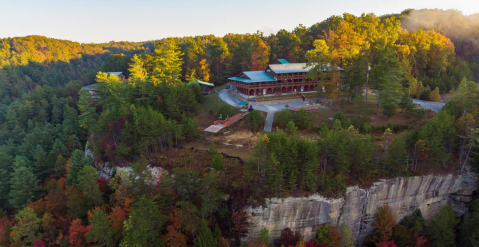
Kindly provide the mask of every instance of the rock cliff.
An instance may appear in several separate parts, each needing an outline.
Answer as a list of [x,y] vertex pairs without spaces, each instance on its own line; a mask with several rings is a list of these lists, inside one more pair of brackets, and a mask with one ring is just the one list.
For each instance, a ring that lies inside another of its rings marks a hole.
[[379,181],[375,183],[369,189],[362,189],[358,187],[348,187],[343,198],[329,199],[316,195],[298,198],[287,198],[281,199],[277,198],[267,199],[265,207],[247,208],[246,212],[250,217],[251,225],[246,240],[254,239],[263,227],[268,228],[272,239],[278,238],[282,229],[288,227],[295,232],[300,232],[307,241],[315,237],[318,226],[326,223],[338,226],[342,224],[348,225],[356,239],[356,244],[360,247],[365,237],[373,233],[374,229],[372,225],[377,209],[388,203],[398,223],[404,216],[411,214],[415,209],[420,208],[426,221],[431,219],[443,205],[451,205],[459,216],[467,212],[467,204],[471,199],[472,193],[477,187],[477,176],[471,172],[464,175],[442,175],[436,176],[432,175],[403,178],[403,177]]

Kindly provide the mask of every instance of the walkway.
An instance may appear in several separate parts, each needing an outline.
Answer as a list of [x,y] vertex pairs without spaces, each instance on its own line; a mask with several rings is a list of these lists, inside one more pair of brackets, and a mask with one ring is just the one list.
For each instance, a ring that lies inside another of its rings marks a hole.
[[214,121],[214,125],[212,125],[205,129],[204,131],[213,133],[217,133],[221,130],[242,119],[247,115],[248,115],[249,112],[244,112],[246,113],[239,113],[225,120],[218,120]]
[[[285,106],[287,104],[291,107],[303,107],[305,106],[305,102],[293,102],[289,103],[274,104],[266,105],[253,105],[253,108],[256,110],[262,111],[267,113],[265,124],[264,131],[271,132],[275,113],[284,109],[286,109]],[[219,98],[230,105],[236,107],[238,107],[239,100],[229,94],[226,89],[223,89],[223,90],[219,92]]]

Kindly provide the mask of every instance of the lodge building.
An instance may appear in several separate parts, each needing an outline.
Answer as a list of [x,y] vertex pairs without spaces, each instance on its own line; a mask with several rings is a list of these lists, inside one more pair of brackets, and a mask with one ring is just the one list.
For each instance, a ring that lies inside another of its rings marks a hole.
[[283,59],[278,59],[273,62],[263,71],[245,71],[235,77],[228,78],[228,82],[231,90],[235,93],[237,93],[244,97],[250,98],[260,96],[278,95],[283,94],[315,91],[315,88],[318,84],[317,80],[307,78],[307,75],[312,66],[306,66],[306,63],[290,63]]

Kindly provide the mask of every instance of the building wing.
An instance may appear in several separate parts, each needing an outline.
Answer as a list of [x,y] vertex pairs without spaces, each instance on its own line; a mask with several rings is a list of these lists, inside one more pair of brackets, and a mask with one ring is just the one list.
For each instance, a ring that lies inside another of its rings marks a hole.
[[239,75],[240,76],[228,78],[230,80],[238,81],[248,83],[265,82],[269,82],[278,81],[272,75],[264,71],[246,71]]

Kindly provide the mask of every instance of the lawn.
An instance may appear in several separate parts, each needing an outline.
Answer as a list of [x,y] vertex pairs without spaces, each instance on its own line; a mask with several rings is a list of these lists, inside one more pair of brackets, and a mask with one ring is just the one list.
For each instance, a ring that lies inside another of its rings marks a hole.
[[[219,115],[218,116],[218,111],[223,105],[224,107],[229,106],[229,105],[221,100],[218,96],[218,93],[213,93],[206,96],[205,97],[205,103],[201,104],[199,109],[199,113],[196,117],[197,122],[200,126],[205,128],[213,124],[214,121],[218,119]],[[240,111],[238,108],[230,106],[231,111],[232,115],[239,113]]]

